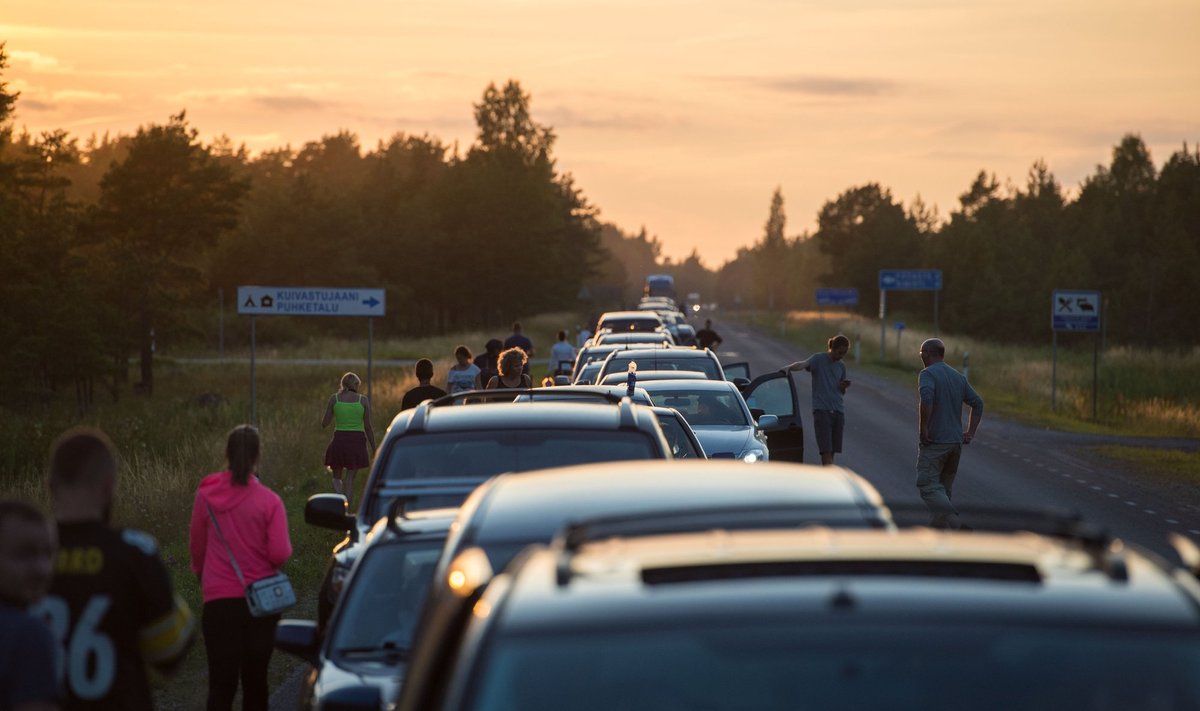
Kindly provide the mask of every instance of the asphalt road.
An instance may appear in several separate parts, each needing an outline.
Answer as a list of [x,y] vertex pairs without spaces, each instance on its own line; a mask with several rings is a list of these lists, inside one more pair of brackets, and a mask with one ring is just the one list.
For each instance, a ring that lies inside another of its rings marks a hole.
[[[976,439],[964,448],[954,491],[954,502],[965,507],[1053,507],[1078,511],[1086,520],[1107,528],[1113,535],[1177,560],[1165,537],[1171,530],[1200,541],[1200,493],[1190,486],[1169,486],[1144,480],[1118,462],[1100,456],[1090,449],[1098,444],[1119,443],[1200,450],[1199,440],[1163,440],[1071,434],[1024,426],[986,412]],[[891,505],[921,505],[915,485],[915,464],[917,453],[917,406],[916,381],[921,365],[913,344],[912,384],[902,385],[855,369],[852,354],[846,358],[851,386],[845,397],[846,425],[843,452],[835,461],[867,478]],[[725,338],[718,350],[722,362],[748,361],[753,375],[762,374],[826,349],[823,343],[811,343],[811,350],[801,352],[758,329],[734,322],[714,322],[714,328]],[[811,434],[810,375],[803,371],[794,373],[806,432],[805,462],[820,463]]]

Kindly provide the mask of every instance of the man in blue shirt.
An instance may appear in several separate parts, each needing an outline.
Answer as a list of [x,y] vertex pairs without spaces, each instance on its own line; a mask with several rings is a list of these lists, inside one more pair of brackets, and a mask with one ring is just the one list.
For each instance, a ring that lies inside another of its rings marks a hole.
[[[920,351],[921,360],[925,367],[919,375],[919,454],[917,462],[917,487],[931,514],[931,525],[941,528],[964,528],[950,499],[963,445],[971,442],[979,426],[983,412],[983,401],[963,375],[944,362],[945,346],[941,340],[936,338],[923,341]],[[962,407],[965,402],[971,409],[968,425],[965,432],[962,427]]]
[[[523,373],[529,375],[529,359],[534,358],[534,347],[530,338],[523,334],[520,321],[512,323],[512,332],[504,342],[503,347],[505,350],[515,347],[519,348],[526,353],[527,359],[523,369]],[[554,363],[551,363],[551,371],[554,367]]]
[[843,360],[848,351],[850,343],[847,337],[839,334],[827,340],[827,353],[815,353],[808,358],[785,366],[784,371],[809,370],[812,376],[813,430],[823,466],[833,465],[835,454],[842,451],[844,424],[844,410],[843,397],[850,384]]

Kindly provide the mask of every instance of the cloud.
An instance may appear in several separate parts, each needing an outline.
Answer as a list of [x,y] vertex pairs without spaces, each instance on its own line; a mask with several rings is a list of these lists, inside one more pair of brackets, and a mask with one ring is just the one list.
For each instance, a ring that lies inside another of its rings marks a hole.
[[833,98],[870,98],[897,93],[900,87],[897,83],[886,79],[804,75],[788,76],[752,76],[712,77],[711,80],[728,84],[737,84],[748,88],[806,97]]
[[61,90],[53,93],[51,97],[55,102],[72,103],[108,103],[120,101],[121,96],[113,93],[107,93],[84,90]]
[[616,113],[597,111],[582,111],[564,106],[552,106],[538,112],[538,120],[551,126],[556,130],[564,128],[576,128],[615,131],[638,131],[681,128],[687,126],[688,122],[681,118],[657,114],[635,113]]
[[251,97],[250,102],[256,105],[279,111],[315,111],[330,107],[332,103],[301,96],[272,96],[268,95]]
[[247,87],[235,87],[215,90],[188,90],[161,98],[171,103],[184,106],[196,104],[247,104],[277,111],[314,111],[336,106],[333,102],[305,96],[301,93],[285,94]]
[[10,59],[15,67],[23,65],[36,72],[53,73],[69,73],[72,69],[61,63],[57,58],[34,51],[14,49],[8,52]]

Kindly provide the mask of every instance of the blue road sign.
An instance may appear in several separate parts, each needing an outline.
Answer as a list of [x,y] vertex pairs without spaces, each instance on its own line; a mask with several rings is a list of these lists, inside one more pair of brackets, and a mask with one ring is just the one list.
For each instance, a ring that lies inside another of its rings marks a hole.
[[1101,297],[1100,291],[1088,291],[1055,290],[1052,297],[1052,319],[1051,323],[1053,331],[1096,332],[1100,331]]
[[842,305],[853,306],[859,304],[859,293],[857,288],[816,288],[816,303],[819,305]]
[[245,315],[345,316],[383,316],[385,312],[385,290],[373,288],[323,288],[238,286],[238,313]]
[[879,289],[884,290],[929,290],[940,291],[942,287],[942,270],[879,270]]

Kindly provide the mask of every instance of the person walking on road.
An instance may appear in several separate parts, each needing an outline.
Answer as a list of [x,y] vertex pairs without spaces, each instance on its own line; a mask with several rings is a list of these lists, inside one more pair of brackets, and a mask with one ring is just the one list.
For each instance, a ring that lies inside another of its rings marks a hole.
[[54,533],[41,511],[22,501],[0,500],[0,709],[16,711],[51,711],[59,708],[60,690],[57,675],[57,644],[47,623],[30,612],[30,606],[42,599],[49,587],[55,559]]
[[[924,368],[918,376],[919,403],[919,453],[917,463],[917,487],[931,514],[931,525],[940,528],[965,528],[951,502],[952,490],[959,464],[963,444],[969,444],[975,436],[983,414],[983,401],[963,375],[944,362],[945,344],[934,337],[923,342],[919,352]],[[966,431],[962,428],[962,407],[965,402],[971,409]]]
[[484,352],[474,358],[474,364],[480,368],[480,382],[485,385],[493,377],[498,374],[498,358],[503,346],[502,342],[498,339],[492,338],[487,341],[484,347]]
[[414,373],[420,384],[406,392],[402,399],[401,411],[415,407],[425,400],[440,398],[447,394],[444,390],[430,384],[434,374],[433,362],[427,358],[422,358],[415,363]]
[[335,423],[333,436],[325,451],[325,464],[331,475],[334,492],[345,495],[348,503],[352,502],[355,492],[355,478],[358,470],[369,466],[369,452],[375,450],[375,439],[371,422],[370,404],[367,397],[359,394],[360,379],[354,372],[347,372],[341,378],[339,391],[330,396],[322,421],[322,428],[327,427],[331,422]]
[[173,672],[184,659],[195,637],[196,625],[190,608],[176,593],[154,537],[140,530],[115,528],[110,525],[117,481],[118,457],[108,437],[98,430],[77,427],[62,434],[51,449],[47,480],[57,525],[59,547],[50,591],[40,607],[60,644],[66,709],[149,710],[153,705],[146,665],[151,665],[164,674]]
[[709,319],[705,321],[705,327],[696,332],[696,338],[699,348],[704,349],[714,349],[724,341],[719,334],[712,328],[712,321]]
[[481,369],[471,361],[472,355],[469,349],[464,344],[456,347],[454,354],[457,363],[447,370],[447,388],[448,394],[454,394],[471,390],[477,390],[481,388]]
[[576,350],[567,340],[567,334],[566,330],[560,330],[557,335],[557,340],[550,350],[550,360],[549,375],[569,374],[573,367],[576,356]]
[[529,370],[528,359],[533,358],[535,354],[534,346],[530,338],[523,334],[522,329],[522,324],[518,321],[514,321],[512,325],[512,332],[503,343],[504,349],[519,348],[525,353],[526,357],[525,365],[523,367],[523,372],[528,376]]
[[228,434],[225,452],[227,468],[204,477],[198,486],[191,515],[189,545],[191,568],[200,580],[204,602],[202,622],[208,667],[208,711],[230,711],[241,679],[243,711],[268,708],[268,671],[279,614],[253,617],[245,597],[245,586],[275,575],[292,554],[287,518],[282,499],[256,477],[262,452],[259,431],[251,425],[239,425]]
[[523,368],[527,362],[527,356],[522,349],[514,347],[501,352],[498,363],[499,373],[487,383],[486,389],[527,388],[532,387],[530,376],[523,373]]
[[842,452],[844,426],[844,411],[843,396],[852,382],[846,378],[847,372],[843,360],[851,344],[846,336],[840,334],[828,339],[826,353],[814,353],[807,359],[795,362],[783,368],[784,372],[808,370],[812,377],[813,430],[823,466],[833,466],[835,455]]

